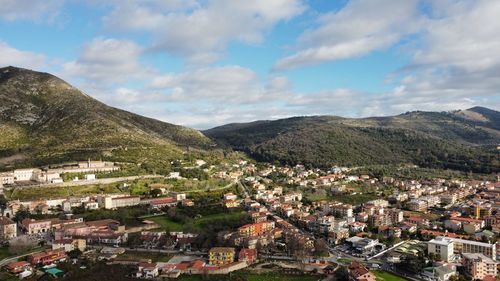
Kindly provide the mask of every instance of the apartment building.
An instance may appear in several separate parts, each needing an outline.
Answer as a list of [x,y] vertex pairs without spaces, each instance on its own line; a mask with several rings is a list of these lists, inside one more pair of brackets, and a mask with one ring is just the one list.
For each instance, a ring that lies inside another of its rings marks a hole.
[[469,253],[463,254],[463,258],[462,265],[464,266],[465,270],[470,277],[474,280],[479,279],[483,279],[488,276],[496,277],[497,273],[497,262],[490,258],[482,254],[476,253]]
[[99,198],[99,202],[102,207],[106,209],[113,209],[117,208],[124,207],[139,205],[140,203],[140,197],[138,196],[120,196],[116,197],[112,196],[104,196]]
[[209,264],[218,266],[225,265],[229,264],[234,262],[235,258],[235,248],[229,247],[214,247],[209,250]]
[[492,244],[468,240],[440,236],[428,242],[428,252],[436,254],[440,256],[442,261],[450,261],[453,255],[473,253],[483,254],[485,256],[494,260],[496,260],[496,243]]
[[480,242],[455,238],[451,238],[454,243],[454,251],[456,254],[473,253],[479,253],[484,255],[496,261],[496,243],[494,244]]
[[256,223],[252,224],[248,224],[243,226],[238,229],[238,233],[242,236],[245,237],[249,237],[258,236],[263,234],[273,229],[275,225],[274,226],[274,222],[269,221],[265,221],[265,222]]
[[454,255],[454,246],[453,241],[451,238],[443,237],[435,237],[437,238],[431,240],[427,243],[428,247],[428,252],[429,254],[433,254],[440,258],[440,260],[448,262],[452,260]]

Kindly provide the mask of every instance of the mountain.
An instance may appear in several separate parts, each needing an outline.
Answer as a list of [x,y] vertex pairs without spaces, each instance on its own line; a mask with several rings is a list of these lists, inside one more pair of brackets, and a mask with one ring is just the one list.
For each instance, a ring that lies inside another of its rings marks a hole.
[[44,164],[67,160],[76,160],[85,157],[102,157],[110,160],[139,162],[154,158],[167,160],[181,155],[187,146],[199,149],[207,148],[213,143],[198,131],[148,118],[122,110],[108,106],[94,99],[62,80],[50,74],[13,67],[0,68],[0,165],[11,165],[16,162],[35,164]]
[[480,107],[475,107],[470,109],[450,112],[427,112],[417,111],[389,117],[353,118],[346,118],[331,116],[296,117],[272,121],[263,121],[230,124],[203,131],[206,135],[222,146],[247,152],[258,160],[275,161],[290,164],[302,164],[314,166],[329,167],[333,165],[345,165],[356,166],[378,164],[394,164],[409,163],[427,167],[452,169],[488,173],[500,171],[499,155],[496,147],[500,142],[500,112]]

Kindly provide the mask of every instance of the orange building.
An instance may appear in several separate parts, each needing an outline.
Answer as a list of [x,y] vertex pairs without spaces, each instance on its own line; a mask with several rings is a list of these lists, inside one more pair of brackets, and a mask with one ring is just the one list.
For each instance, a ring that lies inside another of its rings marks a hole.
[[248,237],[259,236],[267,232],[272,230],[274,227],[274,223],[269,221],[265,221],[265,222],[256,223],[252,224],[248,224],[243,226],[238,229],[238,233],[242,236],[244,237]]

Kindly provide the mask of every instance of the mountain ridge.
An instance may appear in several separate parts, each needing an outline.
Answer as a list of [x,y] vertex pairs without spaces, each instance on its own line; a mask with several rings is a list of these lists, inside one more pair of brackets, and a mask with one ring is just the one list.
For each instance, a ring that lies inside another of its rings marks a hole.
[[70,159],[78,155],[83,156],[105,157],[118,160],[124,159],[125,150],[136,149],[138,153],[144,155],[139,157],[138,161],[147,160],[146,149],[151,148],[160,151],[171,158],[181,155],[186,146],[205,149],[211,146],[212,142],[197,130],[176,125],[145,117],[106,105],[84,93],[54,75],[15,67],[0,68],[0,134],[0,158],[22,153],[33,159],[36,164]]
[[[500,164],[494,146],[500,143],[500,134],[498,118],[500,112],[481,107],[475,107],[471,109],[446,112],[437,112],[415,111],[386,117],[350,118],[334,116],[309,116],[288,118],[269,121],[258,121],[220,126],[202,132],[222,146],[247,152],[258,159],[266,161],[277,161],[289,164],[314,164],[325,167],[336,165],[351,165],[411,163],[429,167],[458,169],[486,173],[500,171]],[[471,113],[478,114],[471,120]]]

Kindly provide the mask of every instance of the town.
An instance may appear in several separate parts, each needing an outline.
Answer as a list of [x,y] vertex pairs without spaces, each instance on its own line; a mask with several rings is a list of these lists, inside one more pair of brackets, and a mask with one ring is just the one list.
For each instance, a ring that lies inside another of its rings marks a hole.
[[[2,193],[0,225],[0,252],[1,280],[35,280],[39,276],[55,279],[65,276],[80,281],[91,275],[104,276],[111,271],[123,279],[192,280],[231,280],[240,276],[253,276],[255,280],[279,280],[260,277],[289,276],[291,280],[437,280],[498,280],[497,239],[500,232],[500,177],[469,178],[461,176],[376,176],[356,168],[334,167],[324,170],[297,165],[293,167],[252,162],[247,160],[221,161],[213,164],[203,160],[183,159],[171,164],[176,168],[166,175],[146,174],[131,175],[123,170],[130,169],[130,164],[89,160],[0,173],[0,189]],[[411,172],[419,167],[402,167]]]

